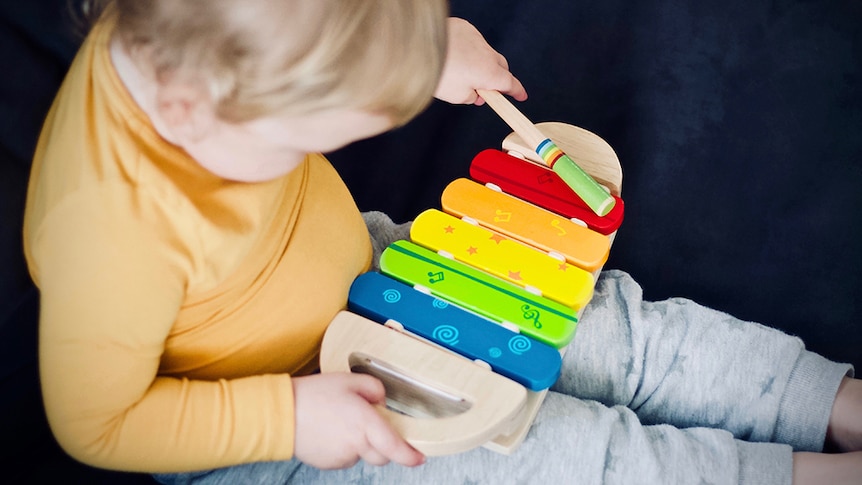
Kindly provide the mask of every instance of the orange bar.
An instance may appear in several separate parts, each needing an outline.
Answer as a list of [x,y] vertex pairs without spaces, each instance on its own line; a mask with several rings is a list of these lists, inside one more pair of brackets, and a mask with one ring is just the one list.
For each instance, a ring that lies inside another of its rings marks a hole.
[[571,264],[591,272],[600,269],[608,258],[611,243],[609,237],[577,224],[566,218],[465,178],[459,178],[450,183],[443,192],[441,199],[443,210],[458,217],[470,217],[482,226],[503,234],[546,252],[560,255]]

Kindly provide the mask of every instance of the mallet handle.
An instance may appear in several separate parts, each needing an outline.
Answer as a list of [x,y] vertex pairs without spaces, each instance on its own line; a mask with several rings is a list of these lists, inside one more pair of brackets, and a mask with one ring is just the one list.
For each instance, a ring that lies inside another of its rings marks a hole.
[[615,205],[615,199],[600,185],[547,137],[543,135],[537,127],[498,91],[480,89],[476,91],[496,113],[509,125],[511,129],[521,137],[526,144],[532,148],[557,175],[599,216],[606,216]]
[[547,137],[542,134],[538,128],[503,95],[497,91],[480,89],[476,91],[485,101],[510,128],[522,138],[524,142],[534,150],[544,141]]

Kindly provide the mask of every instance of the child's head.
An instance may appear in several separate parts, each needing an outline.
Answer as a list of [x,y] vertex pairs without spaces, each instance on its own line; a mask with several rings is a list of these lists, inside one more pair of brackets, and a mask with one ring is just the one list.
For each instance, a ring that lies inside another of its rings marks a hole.
[[218,116],[228,122],[243,122],[273,114],[300,115],[335,108],[347,108],[387,115],[395,125],[403,124],[427,106],[436,87],[445,57],[447,4],[446,0],[91,0],[91,10],[97,11],[107,6],[117,20],[117,34],[138,64],[142,63],[161,81],[177,76],[198,82],[208,90]]

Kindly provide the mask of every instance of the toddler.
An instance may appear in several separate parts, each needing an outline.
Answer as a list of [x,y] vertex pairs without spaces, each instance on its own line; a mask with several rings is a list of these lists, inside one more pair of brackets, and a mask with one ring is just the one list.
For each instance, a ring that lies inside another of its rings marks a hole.
[[[449,18],[444,0],[108,0],[87,2],[91,13],[99,16],[72,65],[45,123],[34,159],[24,224],[26,258],[41,295],[39,368],[48,420],[58,441],[72,457],[96,467],[153,473],[163,483],[464,482],[687,482],[814,483],[828,472],[850,481],[862,471],[862,389],[851,368],[807,352],[797,338],[680,300],[643,303],[638,286],[622,271],[605,271],[564,363],[563,375],[549,395],[526,441],[511,457],[480,450],[427,460],[400,437],[374,409],[384,398],[382,384],[366,374],[315,374],[321,338],[329,321],[344,306],[351,281],[375,265],[374,252],[407,232],[380,213],[361,214],[324,153],[406,123],[435,97],[452,103],[481,104],[475,89],[496,89],[523,101],[527,95],[504,61],[467,22]],[[827,439],[841,454],[818,454]]]

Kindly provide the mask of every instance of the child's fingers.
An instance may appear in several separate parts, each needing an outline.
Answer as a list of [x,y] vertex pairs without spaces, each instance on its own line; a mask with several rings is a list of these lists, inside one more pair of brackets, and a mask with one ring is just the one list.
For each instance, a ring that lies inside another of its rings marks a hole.
[[[369,464],[376,465],[385,465],[391,461],[406,466],[415,466],[424,462],[424,455],[408,444],[376,410],[371,410],[371,412],[365,413],[364,422],[366,445],[357,451],[360,457]],[[380,380],[372,376],[361,374],[346,374],[349,389],[373,405],[385,404],[385,389]]]
[[523,101],[527,99],[527,93],[524,87],[520,81],[513,75],[509,73],[508,79],[508,83],[507,87],[502,87],[499,91],[510,96],[515,99],[519,101]]
[[377,466],[383,466],[388,464],[391,461],[381,453],[369,445],[369,447],[360,454],[361,459],[370,465]]
[[364,374],[354,374],[349,374],[351,381],[350,385],[352,390],[372,404],[381,404],[385,402],[385,389],[381,381],[375,377]]
[[[359,452],[362,459],[370,464],[382,466],[392,461],[405,466],[415,466],[424,462],[424,456],[407,443],[391,426],[385,418],[375,411],[367,420],[366,429],[366,437],[369,447]],[[368,375],[356,374],[350,374],[354,377],[351,384],[355,392],[372,404],[385,404],[385,389],[379,379]]]
[[[424,463],[424,455],[411,446],[376,409],[371,415],[366,417],[365,429],[368,448],[359,452],[363,459],[370,464],[384,465],[391,461],[406,466],[415,466]],[[385,400],[385,389],[379,380],[371,376],[361,375],[364,379],[355,380],[355,391],[372,404],[383,404]]]
[[513,98],[519,101],[523,101],[527,99],[528,95],[524,86],[518,79],[513,77],[514,83],[513,87],[508,92]]
[[391,461],[406,466],[416,466],[424,463],[425,459],[424,455],[414,448],[401,437],[385,420],[382,416],[379,416],[379,420],[369,424],[367,428],[367,437],[369,446]]
[[[519,101],[523,101],[527,99],[528,95],[522,83],[513,75],[507,71],[493,87],[486,87],[482,89],[492,89],[508,95]],[[484,104],[484,99],[477,97],[473,102],[474,105],[480,106]]]

